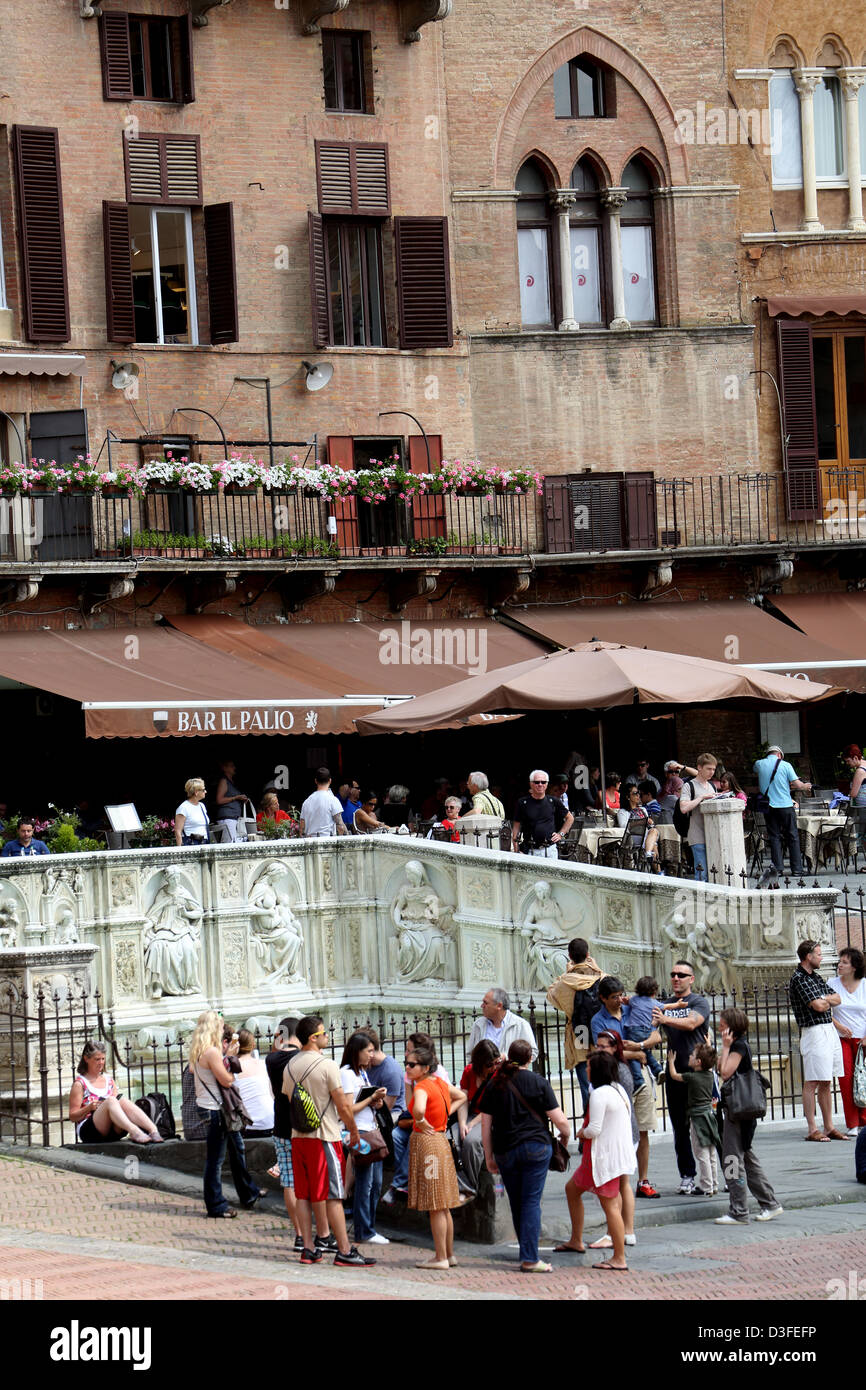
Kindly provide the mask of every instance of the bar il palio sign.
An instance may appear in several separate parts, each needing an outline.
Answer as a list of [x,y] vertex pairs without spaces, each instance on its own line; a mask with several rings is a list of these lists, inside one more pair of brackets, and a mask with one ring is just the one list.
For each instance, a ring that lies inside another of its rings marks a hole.
[[[215,711],[186,710],[170,711],[155,710],[153,716],[154,724],[158,732],[174,732],[178,734],[241,733],[291,733],[295,727],[295,712],[289,709],[263,709],[253,707],[245,709],[226,709]],[[303,716],[304,726],[308,731],[316,732],[319,716],[317,711],[309,708]]]
[[89,702],[84,705],[87,736],[93,738],[158,738],[254,735],[277,736],[304,734],[320,735],[354,732],[353,716],[364,712],[365,706],[330,704],[312,705],[299,702],[244,703],[239,701],[210,706],[199,704],[184,705],[180,702],[168,702],[164,705],[124,704]]

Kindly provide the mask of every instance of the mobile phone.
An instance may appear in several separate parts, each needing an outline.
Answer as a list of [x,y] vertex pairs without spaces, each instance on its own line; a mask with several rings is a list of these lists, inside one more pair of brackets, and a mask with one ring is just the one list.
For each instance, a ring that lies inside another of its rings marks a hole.
[[232,1041],[234,1042],[239,1041],[239,1034],[237,1033],[233,1033],[232,1036]]

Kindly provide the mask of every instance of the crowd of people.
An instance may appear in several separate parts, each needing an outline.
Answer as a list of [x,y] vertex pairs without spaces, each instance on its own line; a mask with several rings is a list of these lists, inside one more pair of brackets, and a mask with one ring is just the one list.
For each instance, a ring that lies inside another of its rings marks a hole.
[[[428,1215],[434,1252],[417,1267],[445,1272],[456,1265],[452,1211],[476,1197],[483,1170],[502,1181],[518,1239],[520,1270],[531,1274],[551,1270],[539,1253],[542,1198],[549,1170],[566,1166],[558,1155],[576,1140],[579,1164],[565,1186],[572,1231],[556,1253],[610,1252],[592,1267],[610,1273],[628,1269],[626,1249],[635,1245],[635,1200],[661,1196],[649,1176],[650,1134],[657,1128],[657,1089],[664,1085],[681,1195],[711,1198],[725,1187],[729,1210],[715,1219],[719,1225],[748,1224],[750,1192],[762,1223],[783,1213],[754,1149],[757,1119],[734,1105],[731,1083],[763,1087],[748,1041],[750,1018],[738,1007],[723,1009],[713,1038],[708,999],[696,990],[693,964],[674,961],[667,995],[652,977],[641,976],[630,994],[618,977],[602,972],[582,937],[568,943],[569,967],[550,987],[547,1000],[566,1017],[564,1066],[577,1072],[584,1114],[575,1135],[549,1080],[532,1069],[539,1050],[529,1022],[513,1011],[503,988],[488,989],[468,1038],[466,1066],[456,1086],[440,1062],[432,1035],[416,1032],[407,1037],[402,1063],[384,1051],[376,1028],[357,1028],[347,1037],[339,1064],[328,1053],[332,1040],[320,1015],[283,1018],[267,1056],[259,1057],[251,1031],[233,1028],[214,1010],[201,1014],[192,1037],[184,1083],[184,1137],[205,1140],[204,1201],[208,1217],[229,1220],[239,1215],[223,1194],[221,1174],[226,1151],[240,1207],[251,1210],[266,1196],[247,1166],[245,1139],[272,1140],[276,1161],[270,1172],[280,1183],[300,1262],[314,1265],[330,1254],[338,1266],[365,1267],[376,1262],[365,1248],[390,1243],[377,1227],[379,1213],[400,1203]],[[803,1106],[809,1142],[857,1139],[857,1174],[866,1182],[866,1113],[854,1078],[858,1047],[866,1041],[866,959],[857,948],[845,947],[834,979],[820,977],[821,944],[802,941],[789,989],[803,1057]],[[123,1096],[105,1069],[105,1047],[92,1041],[84,1047],[68,1106],[80,1143],[103,1143],[127,1137],[139,1145],[162,1141],[150,1113]],[[606,1233],[589,1245],[584,1244],[585,1197],[596,1195],[605,1215]],[[848,1134],[832,1125],[832,1079],[839,1080]],[[382,1197],[385,1159],[394,1162],[390,1188]],[[817,1099],[824,1130],[814,1125]]]

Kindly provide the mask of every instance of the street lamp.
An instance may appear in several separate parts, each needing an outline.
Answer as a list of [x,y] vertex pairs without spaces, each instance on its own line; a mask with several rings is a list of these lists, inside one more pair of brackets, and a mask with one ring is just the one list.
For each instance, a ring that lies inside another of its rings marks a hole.
[[211,420],[216,426],[220,433],[225,457],[227,453],[227,441],[222,427],[216,417],[209,412],[201,408],[183,407],[178,407],[173,410],[168,422],[167,431],[176,413],[201,413]]
[[378,417],[381,418],[385,416],[398,415],[405,416],[413,421],[419,429],[424,440],[426,453],[427,465],[427,472],[430,473],[430,452],[428,438],[419,420],[409,412],[404,410],[378,411]]

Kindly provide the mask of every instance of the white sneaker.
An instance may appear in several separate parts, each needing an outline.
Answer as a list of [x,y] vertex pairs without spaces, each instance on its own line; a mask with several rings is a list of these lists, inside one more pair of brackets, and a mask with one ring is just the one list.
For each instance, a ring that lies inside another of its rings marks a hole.
[[780,1204],[772,1209],[763,1209],[756,1215],[756,1220],[764,1222],[772,1220],[777,1216],[783,1213],[784,1209]]
[[748,1218],[736,1218],[728,1214],[724,1215],[714,1219],[714,1223],[720,1225],[748,1224]]
[[626,1246],[636,1246],[636,1235],[632,1233],[633,1234],[626,1234],[624,1238],[624,1242]]
[[855,1139],[859,1136],[860,1130],[858,1127],[854,1127],[847,1129],[846,1133],[849,1138]]
[[678,1189],[678,1195],[690,1195],[694,1192],[695,1186],[695,1181],[691,1178],[683,1178]]
[[369,1243],[379,1245],[386,1245],[390,1243],[389,1239],[378,1233],[374,1233],[366,1243]]

